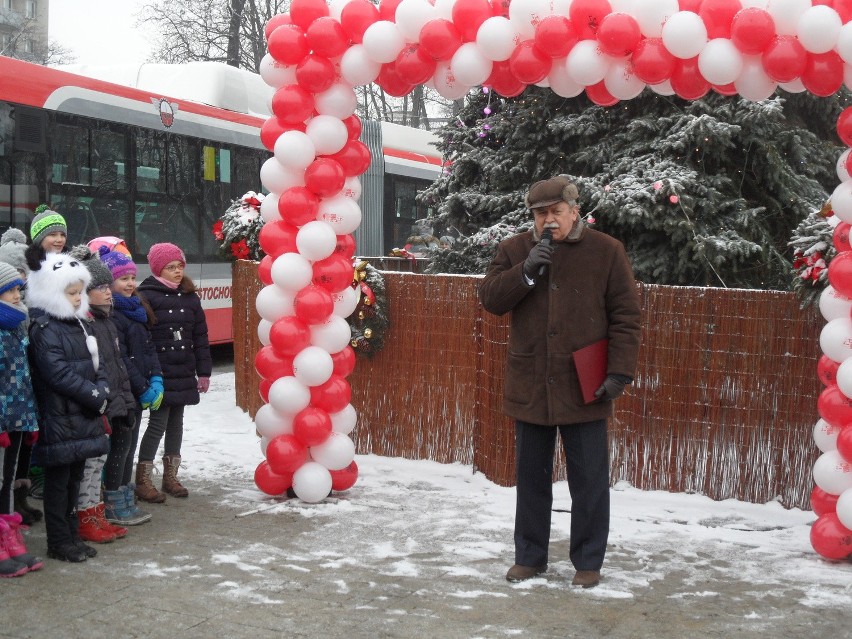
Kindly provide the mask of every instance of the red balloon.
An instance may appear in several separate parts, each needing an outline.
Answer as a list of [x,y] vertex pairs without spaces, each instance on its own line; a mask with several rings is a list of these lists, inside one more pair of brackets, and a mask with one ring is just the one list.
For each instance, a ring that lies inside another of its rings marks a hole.
[[363,173],[369,168],[372,157],[368,146],[359,140],[349,140],[340,151],[327,157],[339,163],[346,177],[352,177],[357,176]]
[[379,20],[395,22],[395,16],[396,10],[401,1],[402,0],[382,0],[379,4]]
[[348,139],[359,139],[362,129],[362,124],[361,120],[357,115],[353,114],[342,121],[346,127],[348,135]]
[[329,58],[334,58],[344,54],[350,45],[349,38],[341,24],[332,17],[320,17],[309,25],[305,33],[308,44],[315,54]]
[[340,21],[343,28],[352,43],[359,44],[363,41],[363,36],[366,30],[374,23],[379,20],[379,9],[372,3],[367,0],[350,0],[344,7],[341,13]]
[[316,20],[329,15],[329,9],[324,0],[292,0],[290,7],[290,15],[292,22],[296,24],[305,30]]
[[313,263],[313,283],[326,289],[331,293],[335,293],[341,291],[352,283],[353,275],[353,267],[350,260],[338,254],[333,254],[327,258]]
[[810,541],[815,551],[825,558],[832,560],[842,560],[852,555],[852,530],[847,529],[840,521],[836,513],[828,513],[823,515],[813,524],[810,534]]
[[258,279],[265,285],[270,285],[273,283],[271,277],[271,268],[274,258],[270,255],[266,255],[259,261],[258,272]]
[[391,96],[398,97],[403,97],[412,91],[414,87],[412,83],[405,81],[399,74],[396,68],[396,62],[383,64],[379,74],[375,81],[375,83]]
[[831,424],[846,424],[852,421],[852,401],[844,395],[837,386],[829,386],[822,391],[819,397],[817,406],[819,415],[825,420]]
[[526,86],[512,74],[508,60],[504,61],[495,61],[492,66],[492,71],[489,77],[482,85],[490,87],[497,93],[502,96],[507,98],[516,96],[523,92]]
[[282,13],[273,16],[266,24],[264,27],[264,34],[267,41],[276,27],[286,24],[293,24],[289,14],[290,13]]
[[309,54],[302,59],[297,66],[295,71],[296,79],[299,85],[306,90],[312,93],[320,93],[325,91],[334,84],[335,76],[335,70],[334,66],[328,58],[320,55],[313,54]]
[[278,204],[278,210],[280,215],[284,220],[297,227],[301,226],[316,219],[319,207],[319,198],[316,194],[305,187],[297,186],[288,189],[281,194]]
[[833,0],[832,6],[841,18],[842,23],[846,23],[852,21],[852,0]]
[[492,8],[492,15],[495,17],[509,17],[509,8],[510,0],[489,0]]
[[323,384],[316,386],[310,387],[311,399],[311,405],[324,410],[329,413],[335,413],[344,409],[351,402],[351,387],[348,381],[342,376],[333,373],[330,378]]
[[275,473],[283,476],[294,473],[300,467],[304,464],[307,459],[307,447],[295,437],[291,434],[283,434],[272,439],[267,446],[266,457],[271,470]]
[[317,407],[309,406],[295,415],[293,419],[293,436],[306,447],[316,446],[324,442],[330,435],[332,431],[332,423],[328,412]]
[[465,42],[471,42],[476,40],[477,32],[482,23],[493,15],[493,10],[489,0],[457,0],[452,6],[452,21],[458,28],[462,37]]
[[356,354],[351,345],[347,345],[344,349],[331,355],[334,367],[333,371],[335,375],[346,377],[353,372],[356,364]]
[[332,490],[337,491],[344,491],[349,489],[356,483],[358,476],[358,468],[356,463],[354,460],[350,465],[343,469],[329,471],[332,478]]
[[677,95],[683,99],[692,100],[696,100],[702,97],[708,93],[710,89],[710,84],[703,77],[698,68],[698,58],[695,57],[687,60],[678,60],[671,78],[671,84]]
[[553,58],[565,57],[579,40],[573,25],[565,16],[552,15],[544,18],[536,25],[534,40],[536,46],[539,50]]
[[337,242],[333,253],[340,255],[350,260],[354,255],[356,244],[354,237],[350,234],[346,235],[337,235]]
[[314,99],[311,93],[297,84],[280,87],[274,94],[272,100],[272,110],[282,123],[289,124],[302,122],[313,114],[314,108]]
[[742,5],[740,0],[702,0],[698,13],[707,27],[708,39],[721,38],[731,38],[732,22],[736,14],[742,10]]
[[810,500],[813,512],[819,517],[826,514],[836,512],[836,505],[839,495],[833,495],[826,492],[817,486],[815,486],[811,493]]
[[419,44],[409,44],[405,46],[396,59],[395,66],[397,74],[402,81],[411,85],[416,85],[421,84],[433,76],[436,68],[436,62],[434,58],[425,52]]
[[843,252],[838,254],[829,262],[828,271],[828,278],[830,283],[838,293],[847,297],[852,297],[852,252]]
[[585,87],[586,94],[591,101],[596,105],[605,107],[612,106],[620,101],[607,90],[603,81],[593,85]]
[[629,55],[634,51],[640,40],[641,34],[638,23],[634,17],[625,13],[611,13],[603,18],[597,30],[597,38],[599,47],[602,52],[611,56],[622,57]]
[[604,18],[606,16],[612,12],[610,3],[606,0],[573,0],[569,9],[569,16],[571,21],[575,28],[580,39],[595,39],[599,25]]
[[552,66],[552,58],[537,48],[534,40],[526,40],[518,45],[512,53],[509,59],[509,67],[513,75],[520,81],[528,85],[537,83],[544,79],[550,71]]
[[261,379],[258,385],[259,394],[261,398],[266,404],[270,401],[268,396],[269,390],[274,380],[266,379]]
[[261,127],[260,134],[261,141],[265,147],[270,151],[274,151],[274,145],[280,135],[287,130],[285,123],[280,120],[277,116],[273,115],[265,121]]
[[805,69],[801,76],[802,83],[809,92],[820,97],[827,97],[837,92],[843,84],[844,78],[844,62],[837,52],[833,51],[818,54],[812,53],[808,54]]
[[748,7],[736,13],[731,24],[731,39],[734,45],[743,53],[753,55],[761,54],[771,42],[775,34],[775,27],[773,17],[766,11],[756,7]]
[[733,96],[738,93],[737,88],[733,82],[725,85],[711,85],[711,88],[717,93],[721,95],[728,96]]
[[274,472],[267,461],[263,460],[256,468],[254,475],[254,480],[257,487],[266,494],[273,496],[283,495],[292,485],[292,473],[288,473],[281,475]]
[[292,357],[279,354],[271,345],[261,347],[256,355],[254,361],[256,371],[263,379],[273,381],[281,377],[293,375]]
[[335,195],[342,189],[346,176],[342,167],[336,160],[326,157],[316,158],[306,169],[304,176],[306,187],[320,197],[329,197]]
[[648,84],[658,84],[670,78],[675,69],[677,60],[666,48],[660,38],[648,38],[640,41],[635,50],[632,57],[634,72],[637,77]]
[[296,64],[310,51],[304,31],[298,26],[294,24],[285,24],[275,28],[271,33],[268,39],[268,49],[270,54],[276,60],[281,63],[289,65]]
[[840,431],[836,440],[837,450],[845,461],[852,462],[852,424],[846,424]]
[[[840,138],[847,146],[852,146],[852,107],[848,107],[843,110],[838,118],[837,127],[837,131]],[[850,157],[852,157],[852,153],[850,153]]]
[[325,289],[319,286],[314,285],[310,285],[303,288],[297,292],[294,298],[294,310],[297,317],[307,324],[318,324],[324,322],[332,313],[334,309],[334,302],[330,293]]
[[678,0],[679,8],[680,11],[689,11],[697,14],[700,8],[701,2],[703,0]]
[[840,363],[836,362],[825,355],[822,355],[818,361],[817,370],[820,381],[826,386],[831,386],[836,384],[836,374],[839,367]]
[[258,241],[262,250],[269,256],[276,257],[287,252],[296,252],[297,250],[295,239],[299,229],[282,220],[280,221],[274,221],[265,223],[258,235]]
[[437,60],[449,60],[462,44],[462,37],[455,25],[446,19],[439,18],[428,21],[420,30],[420,44],[424,51]]
[[292,358],[303,349],[310,345],[310,328],[300,319],[294,316],[284,316],[274,322],[270,330],[270,339],[271,345],[280,356]]
[[[839,222],[833,232],[833,243],[835,248],[839,253],[852,250],[852,244],[850,244],[850,229],[852,225],[846,222]],[[850,153],[850,157],[852,157],[852,153]]]
[[788,82],[800,77],[804,71],[808,60],[807,52],[795,36],[784,35],[775,37],[764,51],[762,55],[762,63],[765,71],[772,80],[779,83]]

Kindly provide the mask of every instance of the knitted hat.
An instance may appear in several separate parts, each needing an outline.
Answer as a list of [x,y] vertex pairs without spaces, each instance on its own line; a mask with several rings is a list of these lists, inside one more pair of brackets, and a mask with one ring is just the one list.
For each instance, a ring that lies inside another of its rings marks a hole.
[[37,213],[31,222],[30,233],[34,245],[39,246],[46,236],[51,233],[60,232],[67,235],[67,225],[64,218],[58,213],[48,208],[45,208]]
[[160,243],[152,245],[149,250],[147,259],[152,272],[156,276],[161,276],[163,268],[171,262],[176,260],[181,261],[185,266],[186,262],[185,255],[181,249],[175,245],[170,243]]
[[88,270],[76,259],[66,253],[48,253],[39,270],[30,273],[27,290],[28,306],[42,309],[50,315],[55,317],[69,319],[76,317],[85,318],[89,309],[87,296],[82,296],[81,307],[75,310],[66,296],[65,291],[68,286],[82,281],[84,289],[90,284],[91,276]]
[[0,262],[0,294],[1,294],[17,286],[23,286],[24,283],[17,269],[13,266],[7,263]]
[[73,257],[78,259],[89,272],[91,276],[91,279],[85,290],[90,291],[102,285],[111,285],[113,282],[113,277],[107,265],[103,264],[99,258],[99,254],[91,252],[88,247],[84,245],[79,245],[72,248],[68,253]]
[[[110,269],[113,278],[116,280],[125,275],[131,274],[136,275],[137,271],[137,267],[130,256],[123,253],[118,250],[108,250],[105,252],[100,252],[100,260]],[[102,246],[98,251],[103,251],[105,247]]]
[[571,182],[567,176],[560,175],[549,179],[538,181],[531,186],[525,198],[525,205],[530,209],[540,208],[552,205],[563,201],[570,204],[576,204],[579,195],[577,186]]
[[29,271],[26,261],[25,253],[27,246],[27,238],[23,231],[16,228],[10,228],[0,236],[0,262],[4,262],[10,264],[18,270],[26,275]]

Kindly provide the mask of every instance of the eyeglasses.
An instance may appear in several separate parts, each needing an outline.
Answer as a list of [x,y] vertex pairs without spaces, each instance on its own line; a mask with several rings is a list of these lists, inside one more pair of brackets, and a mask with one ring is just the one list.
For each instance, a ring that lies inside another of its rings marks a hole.
[[89,290],[93,291],[97,291],[101,293],[105,293],[109,291],[111,291],[111,286],[108,284],[103,284],[98,286],[96,286]]
[[166,266],[161,270],[172,273],[179,271],[181,271],[185,269],[185,265],[181,264],[177,264],[179,265],[172,265]]

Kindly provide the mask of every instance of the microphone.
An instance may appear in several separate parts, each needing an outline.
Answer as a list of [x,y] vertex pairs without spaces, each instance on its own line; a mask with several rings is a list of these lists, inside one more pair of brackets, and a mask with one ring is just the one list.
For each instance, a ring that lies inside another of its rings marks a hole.
[[[543,231],[540,242],[543,246],[550,246],[553,237],[552,232],[550,228],[547,228]],[[545,273],[547,266],[546,264],[542,264],[539,269],[538,276],[542,276]]]

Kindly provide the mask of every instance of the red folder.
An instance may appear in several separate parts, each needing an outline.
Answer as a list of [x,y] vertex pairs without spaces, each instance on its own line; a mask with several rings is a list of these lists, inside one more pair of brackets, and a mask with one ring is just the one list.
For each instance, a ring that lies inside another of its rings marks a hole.
[[608,339],[604,338],[574,352],[573,357],[584,400],[586,404],[596,401],[595,392],[600,388],[607,374],[608,348]]

